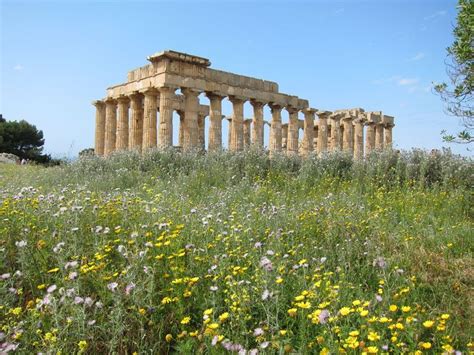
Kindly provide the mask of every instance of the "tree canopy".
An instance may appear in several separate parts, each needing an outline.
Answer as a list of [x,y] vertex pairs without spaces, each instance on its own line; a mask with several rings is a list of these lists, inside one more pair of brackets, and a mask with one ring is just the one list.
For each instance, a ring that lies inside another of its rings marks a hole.
[[42,163],[50,162],[51,158],[49,155],[43,154],[42,155],[44,142],[43,132],[39,130],[33,125],[24,120],[18,121],[8,121],[1,117],[0,118],[0,152],[14,154],[23,159],[27,159]]
[[474,114],[473,99],[474,75],[474,0],[458,0],[458,9],[457,22],[453,31],[454,41],[452,45],[447,48],[448,55],[447,66],[447,72],[450,83],[443,83],[435,85],[435,90],[446,104],[446,112],[461,119],[465,129],[455,137],[451,135],[445,135],[445,140],[465,143],[474,142],[474,137],[470,134],[474,128]]

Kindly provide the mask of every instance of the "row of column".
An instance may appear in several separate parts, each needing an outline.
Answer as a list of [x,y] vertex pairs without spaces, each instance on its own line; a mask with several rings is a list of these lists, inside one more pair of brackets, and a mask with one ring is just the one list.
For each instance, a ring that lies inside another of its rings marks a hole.
[[[239,151],[251,146],[263,148],[264,125],[263,108],[267,103],[271,110],[269,149],[270,153],[280,152],[285,149],[288,154],[300,154],[307,155],[314,151],[320,154],[339,149],[352,152],[355,158],[363,158],[365,140],[365,155],[373,150],[391,146],[393,125],[370,119],[363,113],[351,114],[347,112],[335,113],[308,108],[302,110],[289,106],[285,108],[289,114],[289,124],[282,125],[281,112],[284,107],[274,103],[268,103],[236,96],[228,96],[233,108],[228,139],[228,148],[232,151]],[[96,111],[95,151],[98,156],[107,156],[118,150],[134,150],[143,151],[157,147],[164,149],[172,146],[173,138],[172,121],[176,87],[162,87],[157,89],[152,88],[126,96],[95,101]],[[198,112],[200,91],[187,88],[180,90],[184,96],[184,110],[176,110],[180,117],[179,144],[183,150],[204,149],[205,131],[204,116]],[[208,151],[222,150],[222,101],[225,96],[210,92],[205,92],[210,101],[209,117],[210,121],[208,136]],[[243,108],[245,101],[249,101],[253,108],[253,119],[244,121]],[[299,141],[300,121],[298,117],[299,110],[304,113],[303,130],[303,140]],[[157,126],[157,111],[161,112]],[[366,134],[364,140],[364,126],[366,126]],[[315,121],[316,113],[319,119]]]

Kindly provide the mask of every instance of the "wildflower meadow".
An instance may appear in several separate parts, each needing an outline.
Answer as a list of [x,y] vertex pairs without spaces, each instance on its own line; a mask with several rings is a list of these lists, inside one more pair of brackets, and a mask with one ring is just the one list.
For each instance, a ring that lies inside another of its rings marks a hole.
[[407,152],[384,151],[357,162],[341,153],[305,159],[282,156],[269,157],[261,152],[203,154],[155,151],[142,156],[131,152],[114,155],[108,159],[88,157],[56,167],[0,165],[0,353],[86,354],[221,353],[257,354],[414,353],[466,353],[474,351],[474,271],[473,194],[474,168],[472,159],[455,156],[448,151],[431,153],[415,150]]

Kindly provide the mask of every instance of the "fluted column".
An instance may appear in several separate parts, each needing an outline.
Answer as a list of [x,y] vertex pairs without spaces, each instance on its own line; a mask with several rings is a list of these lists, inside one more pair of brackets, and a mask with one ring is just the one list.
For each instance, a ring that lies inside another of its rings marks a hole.
[[129,103],[130,101],[128,97],[121,97],[117,99],[118,105],[118,109],[117,111],[118,115],[117,126],[117,132],[116,149],[117,151],[122,150],[127,150],[129,144],[128,139],[129,141]]
[[231,151],[241,151],[243,148],[243,107],[245,100],[243,97],[230,96],[229,99],[232,103],[233,107],[233,111],[231,129]]
[[316,110],[311,108],[307,108],[303,110],[304,114],[303,140],[303,155],[308,156],[314,149],[314,142],[315,132],[314,119],[315,119],[314,115]]
[[180,118],[179,125],[179,126],[178,145],[182,148],[183,148],[184,140],[184,135],[185,115],[184,111],[177,111],[178,114]]
[[165,149],[173,146],[173,141],[173,100],[174,102],[176,87],[162,87],[158,89],[160,93],[159,110],[160,114],[159,137],[158,143],[160,148]]
[[264,103],[256,100],[251,100],[250,102],[253,107],[254,114],[253,118],[252,127],[251,144],[259,148],[263,148],[264,136],[264,132],[263,109]]
[[286,151],[287,150],[288,134],[288,123],[287,125],[286,123],[281,125],[282,129],[281,128],[282,134],[282,150]]
[[116,111],[117,109],[117,105],[116,100],[109,98],[105,100],[106,108],[105,138],[104,155],[107,156],[111,154],[115,150],[116,140],[116,135],[117,115]]
[[375,125],[375,148],[379,150],[382,150],[384,147],[384,137],[383,133],[384,129],[384,126],[382,122],[380,122]]
[[392,130],[395,125],[393,124],[387,123],[389,124],[385,124],[384,131],[384,142],[385,148],[387,148],[391,149],[392,147]]
[[358,116],[354,121],[354,159],[362,159],[364,155],[364,133],[363,129],[365,120],[363,116]]
[[339,114],[332,114],[329,119],[330,119],[331,127],[331,136],[330,149],[331,151],[335,151],[340,149],[340,118]]
[[198,148],[198,115],[199,101],[198,94],[199,96],[199,91],[187,88],[183,88],[182,91],[185,97],[185,107],[184,144],[183,146],[184,150],[190,150]]
[[244,149],[248,149],[250,147],[251,143],[251,129],[252,119],[245,119],[243,123],[243,141]]
[[129,150],[135,150],[141,152],[143,137],[143,94],[135,93],[130,96],[130,113],[131,117],[130,119],[129,142]]
[[97,100],[92,103],[96,108],[95,134],[95,146],[94,151],[97,156],[104,156],[105,133],[106,111],[105,104],[102,100]]
[[353,119],[352,115],[348,114],[345,114],[342,119],[343,121],[343,128],[344,126],[343,135],[343,150],[346,152],[353,154],[353,133],[354,135],[353,128]]
[[158,91],[155,89],[149,89],[144,92],[144,114],[143,137],[142,147],[143,151],[144,151],[157,147],[157,99]]
[[314,151],[318,152],[318,126],[316,125],[314,126],[313,143],[313,151]]
[[317,114],[319,118],[318,123],[318,130],[317,149],[318,155],[320,155],[328,150],[328,121],[327,123],[328,118],[331,113],[332,112],[326,111],[318,111]]
[[281,114],[282,106],[272,103],[270,106],[272,115],[272,119],[270,129],[270,141],[269,148],[270,154],[278,152],[281,152],[282,148],[282,131]]
[[205,115],[198,113],[198,145],[199,149],[204,150],[205,150]]
[[222,99],[225,97],[211,92],[206,93],[206,95],[210,101],[210,123],[209,127],[208,148],[209,151],[214,151],[222,149]]
[[298,142],[299,134],[298,114],[299,110],[295,108],[291,107],[286,107],[289,114],[289,120],[287,138],[287,153],[291,155],[298,154]]
[[230,151],[231,150],[232,140],[232,119],[231,117],[227,117],[228,125],[227,149]]

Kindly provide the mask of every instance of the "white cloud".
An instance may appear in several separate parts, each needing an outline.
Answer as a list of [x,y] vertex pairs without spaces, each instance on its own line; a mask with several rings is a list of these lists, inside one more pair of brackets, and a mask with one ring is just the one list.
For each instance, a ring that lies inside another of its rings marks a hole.
[[401,86],[411,86],[416,85],[419,81],[419,79],[415,78],[401,78],[397,80],[397,84]]
[[15,71],[21,71],[25,68],[20,64],[15,65],[13,68]]
[[418,61],[424,58],[425,56],[426,55],[422,52],[418,52],[415,56],[411,57],[408,61]]
[[424,20],[431,20],[438,17],[446,15],[447,12],[444,10],[440,10],[442,11],[438,11],[434,13],[424,17]]

